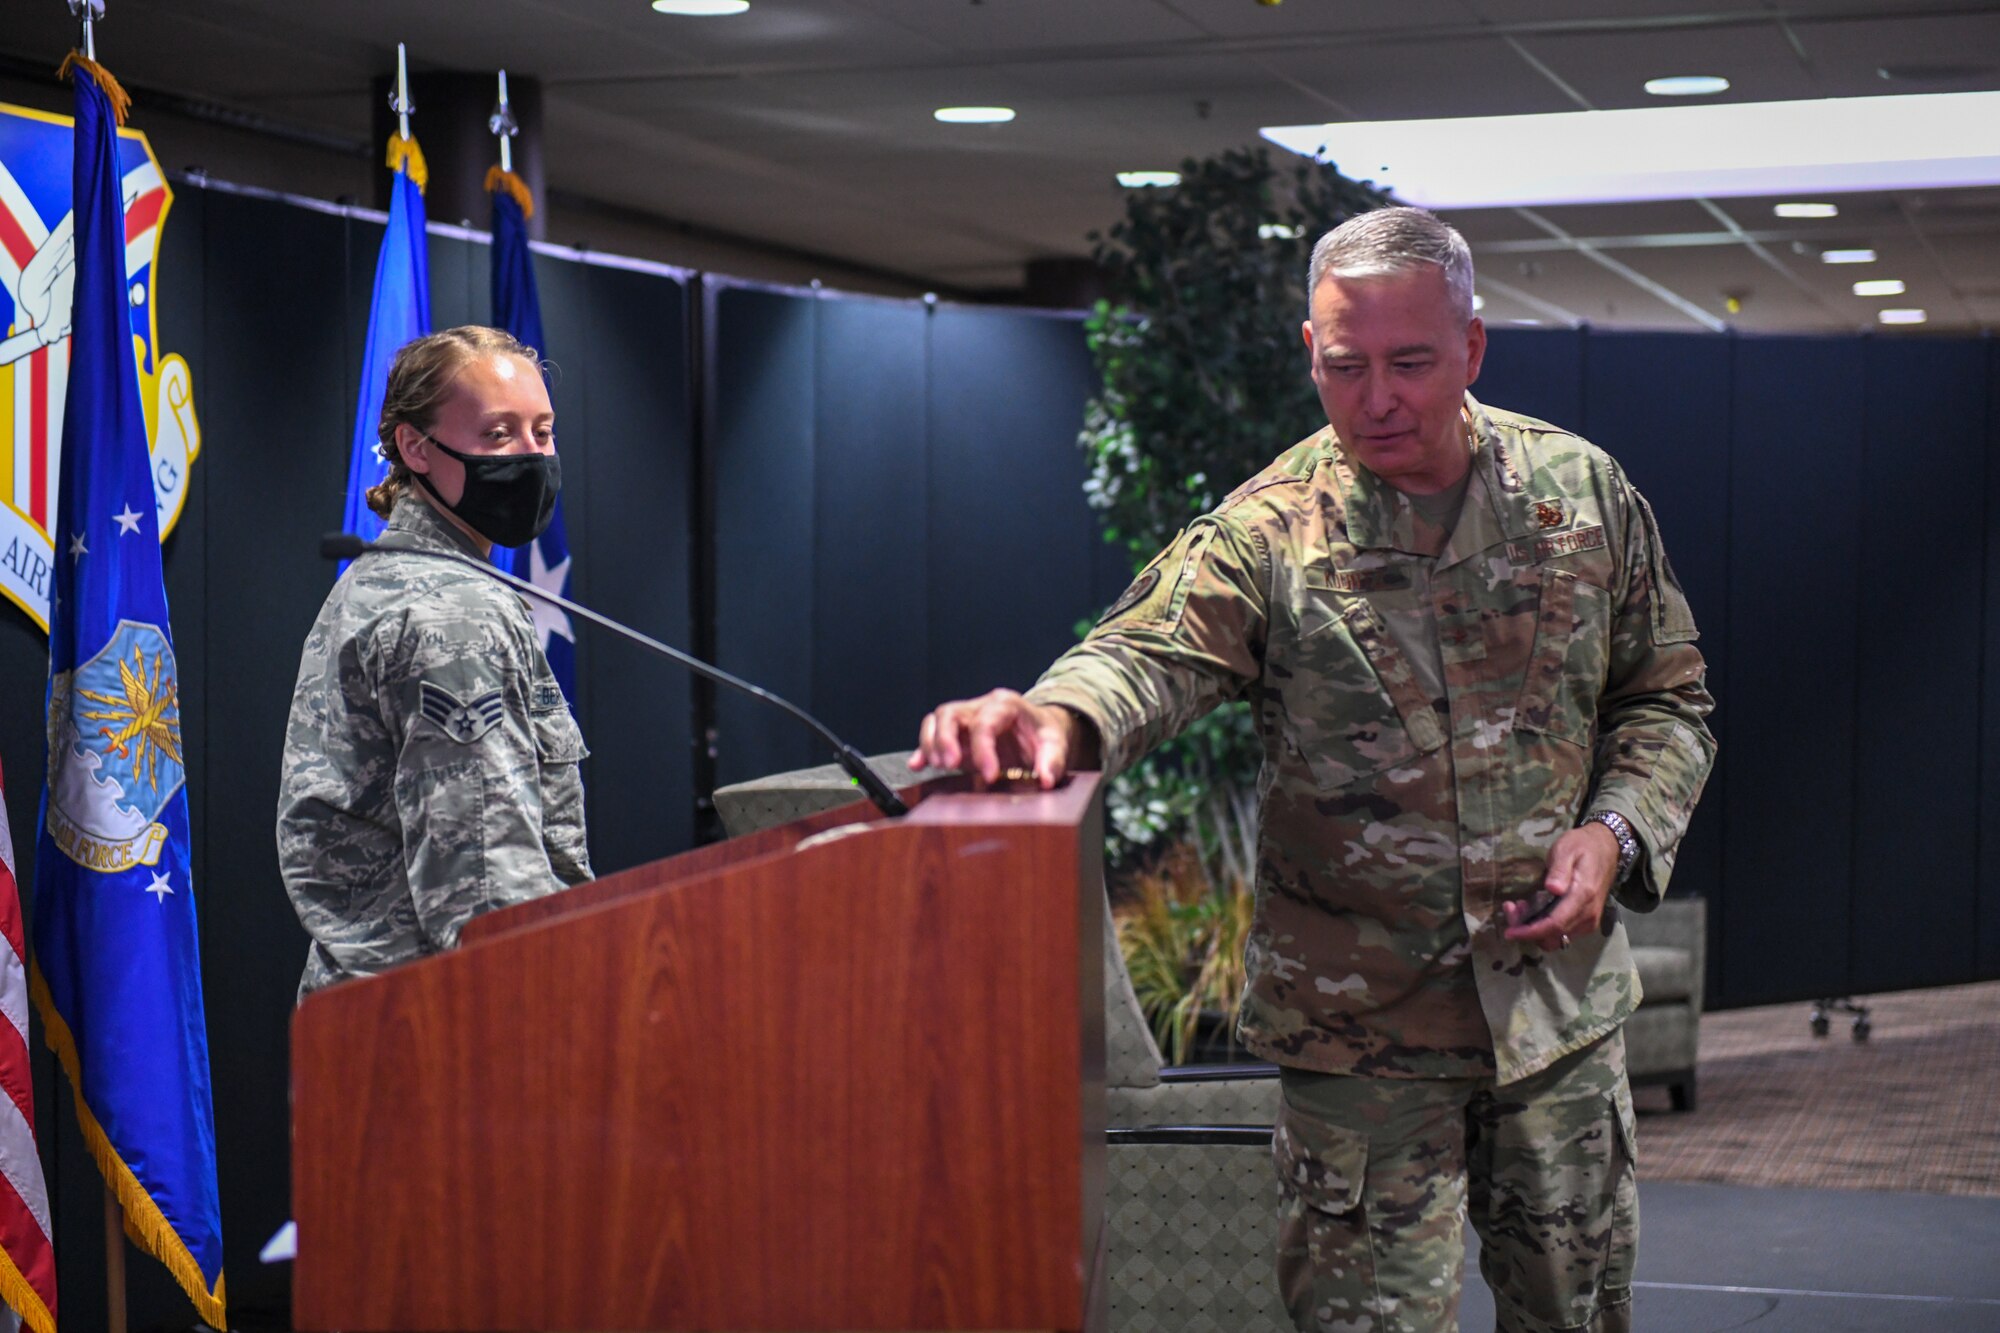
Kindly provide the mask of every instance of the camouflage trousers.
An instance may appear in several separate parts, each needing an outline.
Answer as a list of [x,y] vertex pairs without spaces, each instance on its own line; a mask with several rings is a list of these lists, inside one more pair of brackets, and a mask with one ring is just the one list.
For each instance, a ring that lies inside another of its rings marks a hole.
[[1467,1215],[1481,1240],[1480,1268],[1494,1295],[1500,1333],[1628,1333],[1638,1222],[1633,1121],[1622,1030],[1534,1075],[1500,1087],[1487,1079],[1389,1079],[1282,1070],[1283,1101],[1272,1144],[1281,1187],[1277,1268],[1281,1294],[1301,1333],[1449,1333],[1457,1328]]

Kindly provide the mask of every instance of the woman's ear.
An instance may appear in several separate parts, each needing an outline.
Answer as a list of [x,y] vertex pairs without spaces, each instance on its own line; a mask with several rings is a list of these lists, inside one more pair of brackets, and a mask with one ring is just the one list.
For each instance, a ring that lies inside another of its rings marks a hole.
[[432,460],[428,450],[428,442],[424,432],[406,422],[399,422],[395,428],[393,438],[401,458],[412,472],[426,474],[431,470]]

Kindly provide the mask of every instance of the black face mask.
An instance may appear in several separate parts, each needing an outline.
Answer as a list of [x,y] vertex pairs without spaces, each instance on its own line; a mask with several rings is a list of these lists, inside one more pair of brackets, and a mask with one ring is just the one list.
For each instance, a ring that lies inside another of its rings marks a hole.
[[556,455],[532,453],[487,455],[462,453],[426,434],[425,440],[464,465],[465,477],[462,497],[456,505],[447,503],[425,473],[413,473],[417,481],[451,512],[495,544],[506,547],[521,546],[538,538],[548,527],[561,486],[560,458]]

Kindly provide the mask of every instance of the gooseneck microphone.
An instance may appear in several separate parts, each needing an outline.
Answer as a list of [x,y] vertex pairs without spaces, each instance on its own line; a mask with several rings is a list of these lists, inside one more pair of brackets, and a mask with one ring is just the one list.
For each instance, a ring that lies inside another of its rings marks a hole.
[[402,553],[447,560],[466,566],[537,600],[560,608],[679,663],[696,674],[771,704],[808,726],[833,748],[837,762],[884,815],[897,818],[908,813],[908,807],[868,765],[859,753],[811,715],[781,697],[562,596],[547,591],[526,580],[463,553],[365,540],[353,533],[330,533],[321,539],[321,557],[344,562],[368,553]]

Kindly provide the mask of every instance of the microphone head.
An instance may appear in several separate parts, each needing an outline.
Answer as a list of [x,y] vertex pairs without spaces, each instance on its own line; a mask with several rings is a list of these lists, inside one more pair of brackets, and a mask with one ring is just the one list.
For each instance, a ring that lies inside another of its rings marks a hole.
[[320,552],[322,558],[333,560],[352,560],[369,549],[369,544],[355,534],[343,532],[325,534],[321,539]]

